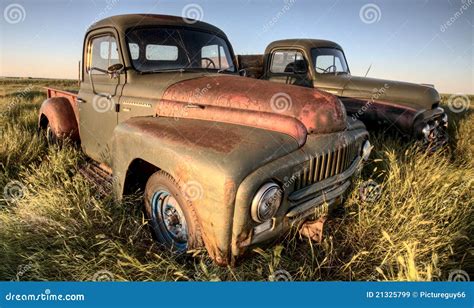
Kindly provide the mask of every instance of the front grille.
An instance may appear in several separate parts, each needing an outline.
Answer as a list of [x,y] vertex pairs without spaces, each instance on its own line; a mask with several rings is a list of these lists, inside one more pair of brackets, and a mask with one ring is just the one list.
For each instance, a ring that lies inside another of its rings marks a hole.
[[351,142],[353,143],[343,145],[337,149],[320,154],[305,162],[303,168],[296,176],[295,187],[295,191],[315,183],[331,177],[342,172],[347,169],[358,155],[360,150],[360,142]]

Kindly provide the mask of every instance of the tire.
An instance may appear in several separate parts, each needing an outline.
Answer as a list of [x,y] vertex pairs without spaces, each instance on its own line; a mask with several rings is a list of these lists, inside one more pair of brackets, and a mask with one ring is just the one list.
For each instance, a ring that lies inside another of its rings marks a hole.
[[54,144],[58,144],[60,139],[56,134],[51,127],[49,121],[48,123],[45,130],[45,136],[48,144],[52,145]]
[[185,198],[182,190],[177,182],[168,174],[162,171],[157,171],[148,180],[146,186],[144,196],[144,203],[145,211],[150,223],[154,236],[160,244],[176,253],[182,253],[188,250],[202,246],[199,225],[191,203]]

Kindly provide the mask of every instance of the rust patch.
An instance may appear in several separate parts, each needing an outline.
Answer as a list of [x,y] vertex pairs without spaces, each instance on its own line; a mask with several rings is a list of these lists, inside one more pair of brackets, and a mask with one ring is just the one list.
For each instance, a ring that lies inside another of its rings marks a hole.
[[228,122],[282,132],[291,135],[300,142],[305,139],[306,131],[318,134],[340,131],[346,128],[345,114],[339,100],[331,94],[310,88],[305,88],[235,76],[208,76],[182,81],[174,84],[166,90],[157,109],[157,115],[175,117],[194,118],[222,122]]
[[[221,129],[211,123],[207,123],[199,129],[192,125],[195,124],[184,121],[175,121],[171,119],[168,121],[173,121],[172,125],[159,123],[152,120],[145,122],[145,125],[140,124],[140,129],[144,134],[158,135],[163,138],[180,143],[184,140],[191,146],[195,146],[208,149],[212,149],[217,152],[224,153],[230,153],[237,146],[241,143],[242,139],[240,135],[228,130]],[[129,124],[133,126],[133,123]]]

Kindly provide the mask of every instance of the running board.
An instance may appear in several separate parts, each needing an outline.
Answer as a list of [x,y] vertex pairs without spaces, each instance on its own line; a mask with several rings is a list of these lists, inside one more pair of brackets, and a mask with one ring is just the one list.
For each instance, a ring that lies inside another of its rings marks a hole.
[[110,168],[102,164],[100,164],[94,161],[90,160],[79,169],[79,171],[97,190],[98,194],[102,197],[110,195],[113,189],[113,177]]

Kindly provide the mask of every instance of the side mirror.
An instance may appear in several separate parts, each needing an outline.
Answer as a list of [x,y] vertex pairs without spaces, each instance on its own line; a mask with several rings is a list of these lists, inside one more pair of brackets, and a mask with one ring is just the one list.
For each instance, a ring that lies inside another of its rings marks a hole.
[[107,68],[107,72],[109,75],[111,79],[116,78],[118,78],[121,73],[123,72],[124,68],[123,64],[119,63],[111,65]]

